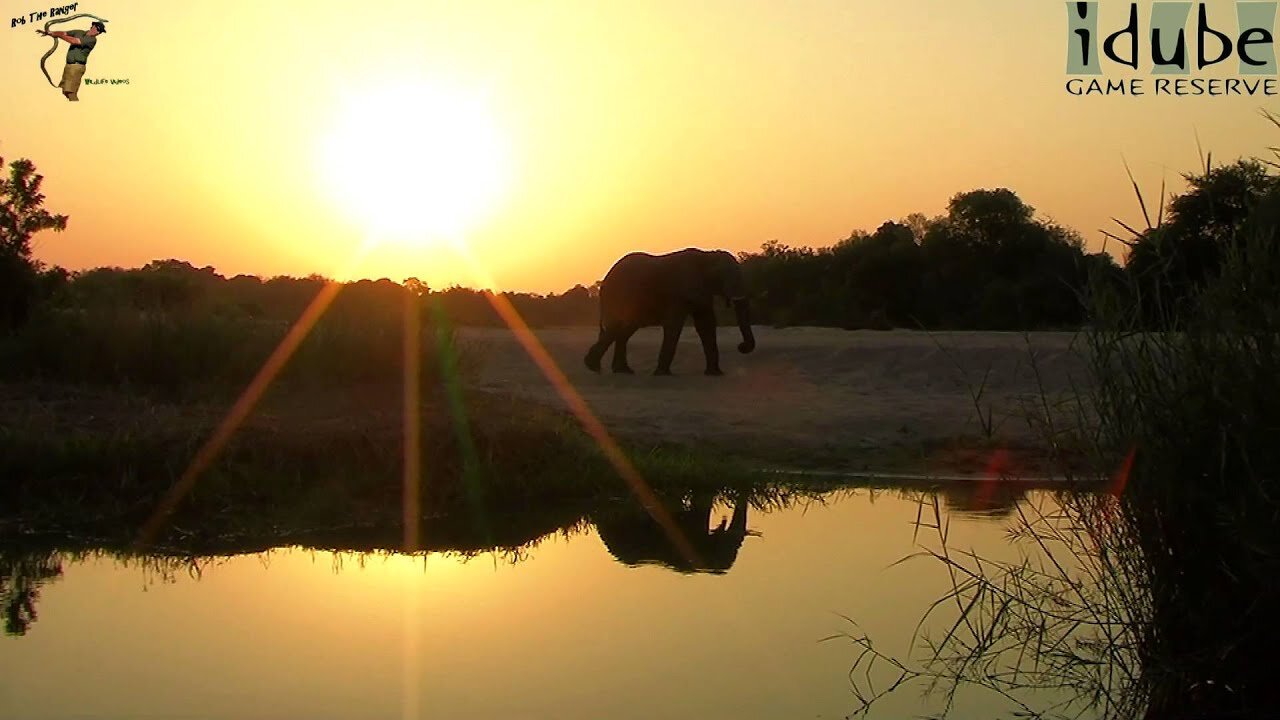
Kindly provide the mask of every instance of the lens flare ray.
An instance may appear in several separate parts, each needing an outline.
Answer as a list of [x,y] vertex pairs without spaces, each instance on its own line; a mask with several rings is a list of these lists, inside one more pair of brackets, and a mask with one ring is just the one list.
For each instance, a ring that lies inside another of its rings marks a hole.
[[[499,293],[486,290],[485,296],[525,350],[567,405],[644,508],[659,525],[676,550],[694,567],[705,566],[698,554],[656,495],[580,394],[534,334],[509,300]],[[493,288],[495,284],[492,277],[460,242],[454,246],[479,282],[480,287]]]
[[418,301],[416,294],[406,291],[403,314],[403,414],[404,448],[402,509],[403,517],[404,549],[406,553],[416,552],[421,546],[420,524],[421,512],[420,484],[421,480],[421,392],[420,335]]
[[432,301],[431,310],[436,329],[437,356],[440,363],[440,373],[446,395],[451,420],[462,457],[461,479],[463,483],[473,522],[482,539],[487,541],[493,536],[485,512],[480,474],[481,468],[478,454],[472,434],[464,396],[457,349],[452,341],[451,327],[443,306],[437,298]]
[[136,545],[145,546],[153,542],[167,520],[194,486],[200,475],[212,465],[238,429],[253,410],[271,384],[341,289],[341,283],[331,280],[320,291],[263,365],[223,418],[213,434],[198,451],[177,482],[170,488],[136,538]]
[[[342,288],[342,282],[330,280],[323,286],[230,408],[208,440],[202,445],[177,481],[171,486],[135,538],[135,546],[140,547],[151,544],[159,534],[164,524],[194,487],[199,478],[215,461],[306,337],[334,300]],[[348,262],[341,266],[350,270],[356,269],[377,241],[374,237],[363,241]],[[340,278],[344,272],[334,273]]]

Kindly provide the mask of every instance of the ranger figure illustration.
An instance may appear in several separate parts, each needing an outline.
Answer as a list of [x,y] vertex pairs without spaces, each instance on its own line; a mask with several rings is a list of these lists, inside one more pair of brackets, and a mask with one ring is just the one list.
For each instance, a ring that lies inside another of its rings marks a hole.
[[[67,55],[61,81],[58,86],[69,101],[78,101],[78,91],[87,68],[87,62],[89,55],[96,45],[98,36],[106,32],[105,21],[95,20],[91,25],[89,30],[73,30],[65,32],[45,29],[36,31],[37,33],[55,39],[55,46],[58,39],[65,40],[70,46]],[[45,58],[53,52],[52,48]]]

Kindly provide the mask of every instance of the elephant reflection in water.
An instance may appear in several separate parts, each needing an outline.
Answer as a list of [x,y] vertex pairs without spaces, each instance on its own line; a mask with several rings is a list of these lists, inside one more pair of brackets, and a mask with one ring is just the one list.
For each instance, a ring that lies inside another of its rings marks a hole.
[[732,518],[722,518],[716,527],[710,526],[715,493],[699,492],[665,504],[665,508],[695,557],[687,557],[659,524],[641,507],[635,506],[625,511],[610,512],[594,519],[594,523],[606,547],[618,561],[630,566],[660,565],[685,574],[698,573],[723,574],[733,565],[746,535],[748,502],[741,494],[734,496]]

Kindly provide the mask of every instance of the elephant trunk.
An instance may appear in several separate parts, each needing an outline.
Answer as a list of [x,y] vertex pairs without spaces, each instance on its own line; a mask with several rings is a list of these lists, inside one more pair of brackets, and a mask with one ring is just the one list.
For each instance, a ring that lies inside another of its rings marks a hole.
[[749,304],[748,300],[744,298],[732,300],[736,316],[737,322],[743,338],[743,342],[738,345],[739,352],[744,354],[751,353],[755,347],[755,340],[751,325]]

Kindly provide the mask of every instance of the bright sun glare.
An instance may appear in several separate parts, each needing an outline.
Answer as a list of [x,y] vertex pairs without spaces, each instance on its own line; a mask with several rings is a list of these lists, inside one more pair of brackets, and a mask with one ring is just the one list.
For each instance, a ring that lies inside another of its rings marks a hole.
[[492,209],[506,189],[511,169],[505,138],[483,98],[459,89],[422,83],[404,83],[369,89],[346,97],[319,149],[323,182],[341,210],[365,228],[375,240],[426,246],[457,242]]

